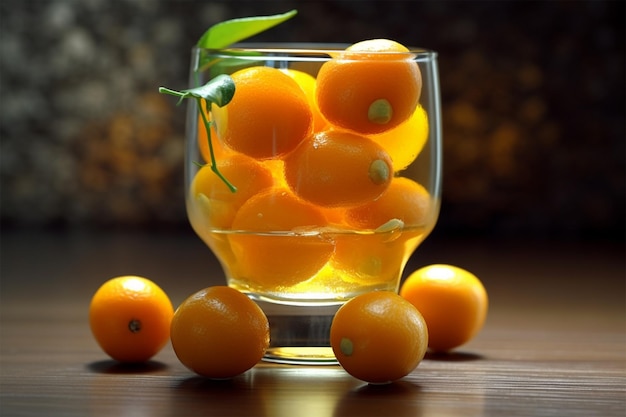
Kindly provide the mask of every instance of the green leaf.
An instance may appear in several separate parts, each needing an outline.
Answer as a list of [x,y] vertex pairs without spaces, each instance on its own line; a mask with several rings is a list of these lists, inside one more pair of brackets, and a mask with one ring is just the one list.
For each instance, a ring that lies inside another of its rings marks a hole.
[[159,87],[159,92],[162,93],[177,96],[180,100],[179,102],[186,98],[194,97],[203,99],[210,103],[213,103],[220,107],[221,107],[229,103],[232,99],[235,93],[235,85],[233,80],[229,75],[221,74],[212,79],[202,86],[190,89],[179,91],[172,90],[164,87]]
[[186,90],[183,91],[196,97],[200,97],[221,107],[229,103],[232,99],[235,93],[235,84],[233,80],[229,75],[221,74],[212,79],[204,85],[202,86]]
[[197,46],[202,48],[215,49],[224,48],[232,44],[255,35],[273,27],[291,18],[298,13],[295,9],[285,13],[267,16],[247,17],[228,20],[218,23],[209,28],[198,41]]

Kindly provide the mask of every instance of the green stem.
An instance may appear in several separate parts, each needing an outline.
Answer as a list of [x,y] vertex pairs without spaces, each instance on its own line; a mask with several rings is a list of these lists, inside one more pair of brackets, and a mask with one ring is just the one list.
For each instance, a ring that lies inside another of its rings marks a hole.
[[[197,100],[198,107],[202,118],[205,129],[206,129],[208,145],[210,157],[210,166],[212,171],[224,182],[231,192],[235,193],[237,189],[233,184],[224,177],[217,167],[212,141],[211,132],[211,123],[208,119],[205,111],[202,105],[202,100],[204,99],[198,97]],[[207,106],[210,104],[205,100]]]
[[181,92],[164,87],[159,87],[159,93],[166,94],[174,96],[179,97],[179,100],[177,104],[181,104],[182,100],[186,98],[187,94],[183,92]]

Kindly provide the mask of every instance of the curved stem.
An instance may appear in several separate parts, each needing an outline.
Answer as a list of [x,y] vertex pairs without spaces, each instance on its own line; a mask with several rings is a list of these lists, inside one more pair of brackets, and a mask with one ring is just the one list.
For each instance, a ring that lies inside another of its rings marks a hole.
[[[197,102],[201,117],[202,117],[203,123],[206,130],[207,136],[208,145],[210,157],[210,167],[213,172],[224,182],[231,192],[236,192],[237,188],[224,177],[217,167],[213,146],[212,142],[211,131],[210,127],[212,122],[208,120],[205,110],[202,105],[202,98],[197,98]],[[209,102],[205,100],[206,104],[209,105]]]

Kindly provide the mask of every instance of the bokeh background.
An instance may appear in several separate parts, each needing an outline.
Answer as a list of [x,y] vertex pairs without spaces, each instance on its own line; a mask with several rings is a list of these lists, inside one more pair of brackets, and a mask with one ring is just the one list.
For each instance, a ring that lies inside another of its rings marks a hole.
[[157,87],[186,88],[190,48],[210,25],[229,18],[284,12],[297,7],[298,17],[252,39],[260,41],[351,42],[378,37],[391,38],[408,45],[427,47],[439,52],[443,106],[444,168],[442,212],[434,235],[573,240],[598,239],[623,241],[625,229],[625,10],[623,1],[308,1],[0,0],[0,210],[2,228],[106,229],[188,229],[183,197],[183,153],[184,107],[176,107],[174,99],[157,94]]

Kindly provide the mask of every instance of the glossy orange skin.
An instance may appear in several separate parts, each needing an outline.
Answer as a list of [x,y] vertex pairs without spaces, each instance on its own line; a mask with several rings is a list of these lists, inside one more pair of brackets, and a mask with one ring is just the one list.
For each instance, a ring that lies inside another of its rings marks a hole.
[[231,378],[248,370],[260,361],[269,345],[269,323],[261,308],[241,292],[226,286],[215,286],[203,289],[187,298],[177,309],[171,324],[171,342],[176,355],[185,366],[200,375],[217,379]]
[[92,298],[89,309],[89,323],[94,337],[102,349],[112,358],[122,362],[143,362],[148,360],[158,353],[169,340],[170,323],[174,312],[171,301],[164,291],[153,282],[143,277],[129,276],[123,276],[114,278],[104,283],[96,292]]
[[[310,136],[285,158],[285,175],[287,183],[297,196],[312,203],[328,207],[333,207],[357,205],[377,198],[386,190],[393,176],[392,160],[382,147],[366,137],[345,131],[327,130]],[[382,170],[376,171],[376,165]]]
[[427,348],[428,332],[425,321],[418,310],[410,303],[392,291],[375,291],[355,297],[344,304],[337,312],[331,325],[330,337],[333,350],[342,367],[353,376],[364,381],[378,384],[391,382],[407,375],[415,369],[424,357]]
[[313,119],[313,131],[318,132],[324,130],[329,126],[328,122],[321,113],[317,104],[316,96],[315,92],[316,88],[316,78],[309,74],[295,69],[285,69],[285,73],[294,79],[303,90],[309,102],[312,111]]
[[423,226],[427,223],[430,212],[431,202],[429,194],[425,188],[416,182],[406,177],[394,177],[386,191],[377,199],[368,202],[362,205],[348,209],[345,216],[347,223],[355,227],[366,229],[375,229],[394,219],[400,220],[405,227],[418,226]]
[[237,188],[235,192],[231,191],[223,181],[213,171],[209,165],[203,166],[196,174],[190,187],[190,205],[198,210],[205,226],[218,229],[229,229],[237,211],[249,198],[263,190],[272,186],[274,182],[272,171],[254,159],[242,154],[233,153],[228,155],[223,155],[217,162],[217,169]]
[[429,348],[434,351],[448,351],[462,345],[472,339],[482,328],[488,312],[488,295],[481,281],[474,275],[464,269],[449,265],[430,265],[413,272],[403,283],[399,294],[419,309],[428,325],[429,335]]
[[408,120],[393,128],[382,133],[370,136],[370,138],[383,147],[389,154],[393,162],[393,167],[395,172],[400,172],[406,168],[414,162],[421,152],[428,139],[429,129],[428,116],[425,110],[419,104]]
[[279,69],[259,66],[243,69],[232,74],[236,89],[233,99],[223,107],[212,106],[212,116],[216,126],[217,133],[224,144],[232,149],[258,159],[265,159],[279,157],[291,151],[307,136],[312,132],[312,112],[307,97],[296,81]]
[[[271,288],[294,285],[309,278],[325,264],[333,252],[333,244],[319,236],[296,235],[298,231],[323,227],[328,222],[321,209],[299,199],[288,190],[283,188],[270,188],[249,199],[238,211],[232,225],[233,230],[242,231],[247,233],[235,233],[228,236],[236,261],[237,274],[259,285]],[[273,232],[274,236],[262,235],[268,232]]]
[[[421,94],[422,80],[419,68],[412,60],[407,48],[395,42],[381,42],[381,40],[373,40],[353,45],[323,65],[317,76],[316,98],[320,111],[327,120],[334,125],[363,134],[372,134],[384,132],[400,124],[412,115],[418,103]],[[392,110],[389,121],[384,122],[373,121],[369,114],[369,108],[376,100],[386,100]]]

